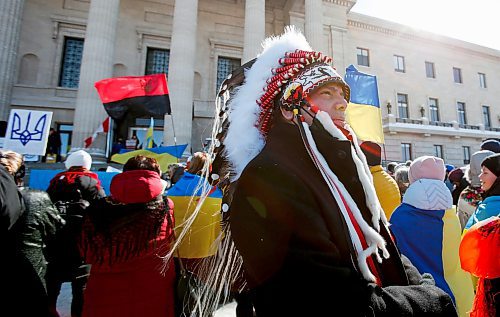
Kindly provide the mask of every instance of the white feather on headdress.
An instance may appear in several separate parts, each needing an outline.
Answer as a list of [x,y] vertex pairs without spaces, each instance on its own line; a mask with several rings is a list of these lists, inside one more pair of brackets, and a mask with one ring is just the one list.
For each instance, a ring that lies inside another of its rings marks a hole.
[[263,50],[253,65],[245,74],[245,82],[241,87],[237,88],[234,96],[229,103],[229,117],[230,125],[224,143],[226,150],[226,154],[234,173],[233,181],[238,179],[248,163],[259,154],[265,144],[265,140],[256,126],[260,111],[260,107],[257,103],[257,99],[264,93],[264,88],[267,84],[266,81],[273,76],[272,69],[280,67],[279,59],[285,56],[285,52],[292,52],[298,49],[306,51],[313,51],[305,38],[305,37],[292,26],[285,27],[285,32],[280,36],[267,38],[263,44]]

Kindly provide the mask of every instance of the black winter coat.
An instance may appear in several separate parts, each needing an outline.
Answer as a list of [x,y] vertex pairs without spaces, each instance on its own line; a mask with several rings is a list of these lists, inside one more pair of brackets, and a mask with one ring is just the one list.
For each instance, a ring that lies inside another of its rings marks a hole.
[[11,229],[11,246],[13,251],[10,257],[2,260],[9,262],[10,268],[1,274],[9,274],[7,284],[2,283],[2,287],[9,287],[3,294],[8,296],[1,306],[5,316],[47,316],[49,312],[45,278],[47,267],[47,262],[45,254],[46,248],[53,240],[57,230],[63,225],[63,221],[46,192],[26,189],[21,191],[25,205],[26,210]]
[[78,241],[81,235],[82,225],[82,221],[88,206],[105,195],[96,174],[85,170],[75,169],[71,169],[57,174],[51,181],[47,191],[53,203],[58,207],[61,212],[62,217],[66,220],[66,224],[57,234],[56,240],[49,250],[50,270],[64,280],[68,281],[76,276],[87,275],[89,267],[84,265],[84,262],[79,250]]
[[22,193],[26,206],[26,211],[23,215],[18,226],[16,226],[17,244],[17,249],[30,263],[45,288],[45,275],[47,267],[46,251],[46,247],[53,242],[57,232],[64,224],[64,221],[50,199],[46,192],[36,190],[24,189]]
[[13,176],[8,173],[4,166],[0,165],[0,226],[2,241],[5,241],[4,236],[13,226],[24,211],[24,206],[21,194],[20,193],[14,180]]
[[[391,258],[378,265],[384,287],[380,287],[364,280],[353,264],[353,250],[345,222],[340,213],[338,205],[306,152],[297,128],[289,123],[278,121],[271,130],[264,148],[247,166],[239,179],[232,203],[230,223],[232,235],[242,259],[248,282],[253,294],[257,316],[334,316],[338,315],[361,316],[455,316],[456,312],[450,297],[419,274],[409,261],[402,261],[398,251],[384,227],[381,232],[387,243]],[[371,223],[358,175],[351,157],[350,142],[332,138],[316,121],[311,129],[317,145],[334,173],[338,176],[360,208],[365,219]]]

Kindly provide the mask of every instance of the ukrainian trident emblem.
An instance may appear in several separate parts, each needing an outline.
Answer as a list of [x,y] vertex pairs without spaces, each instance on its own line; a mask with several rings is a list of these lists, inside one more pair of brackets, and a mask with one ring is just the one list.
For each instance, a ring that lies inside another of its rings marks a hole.
[[41,116],[35,124],[34,128],[30,129],[31,117],[32,113],[29,113],[27,118],[25,124],[17,113],[14,113],[11,132],[10,138],[13,140],[18,140],[25,146],[31,141],[42,141],[43,135],[47,120],[47,114]]

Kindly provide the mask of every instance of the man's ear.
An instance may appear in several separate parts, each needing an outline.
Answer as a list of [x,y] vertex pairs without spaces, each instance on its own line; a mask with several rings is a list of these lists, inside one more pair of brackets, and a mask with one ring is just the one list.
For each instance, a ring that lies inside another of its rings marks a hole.
[[292,121],[294,117],[293,111],[287,110],[282,107],[280,107],[281,112],[284,118],[289,121]]

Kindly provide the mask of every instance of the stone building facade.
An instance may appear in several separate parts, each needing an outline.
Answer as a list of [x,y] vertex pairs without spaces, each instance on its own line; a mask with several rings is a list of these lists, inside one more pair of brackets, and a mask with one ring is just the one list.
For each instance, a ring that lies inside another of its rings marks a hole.
[[[286,25],[292,24],[303,30],[312,47],[334,57],[334,64],[340,72],[352,63],[361,71],[377,75],[385,138],[386,160],[404,161],[426,154],[442,156],[448,163],[462,166],[485,138],[500,138],[500,51],[417,30],[401,25],[355,13],[350,10],[356,1],[337,0],[96,0],[3,0],[0,5],[0,120],[6,120],[10,108],[40,109],[54,111],[53,124],[62,134],[65,144],[80,148],[84,138],[92,134],[106,116],[93,86],[94,81],[115,76],[135,76],[158,72],[167,72],[173,116],[166,116],[164,122],[157,122],[157,134],[165,144],[180,143],[189,143],[192,150],[199,150],[210,133],[217,86],[233,68],[253,58],[259,50],[261,41],[267,36],[281,33]],[[128,133],[143,133],[150,120],[138,120]],[[103,142],[98,140],[94,146],[103,148]]]

